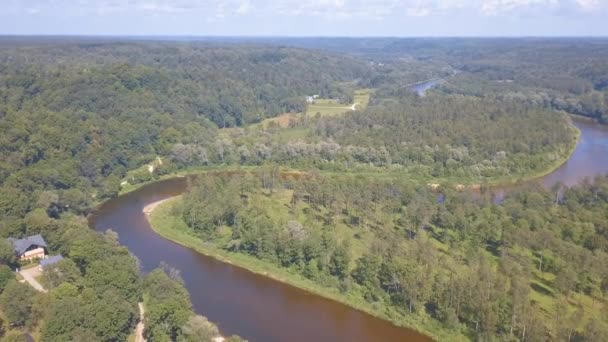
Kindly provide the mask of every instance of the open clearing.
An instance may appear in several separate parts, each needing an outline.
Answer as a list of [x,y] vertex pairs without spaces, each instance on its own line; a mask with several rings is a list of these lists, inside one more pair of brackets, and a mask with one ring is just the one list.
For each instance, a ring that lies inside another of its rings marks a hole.
[[314,103],[308,106],[306,113],[309,116],[313,116],[318,114],[322,116],[340,115],[351,111],[362,110],[366,108],[368,104],[372,90],[370,89],[359,89],[354,92],[353,100],[353,104],[349,105],[340,104],[336,99],[316,99]]
[[[314,104],[309,105],[306,111],[306,116],[314,117],[317,113],[323,116],[339,115],[354,111],[363,110],[367,108],[373,89],[359,89],[354,91],[353,102],[351,105],[345,105],[340,103],[334,99],[316,99]],[[284,129],[292,127],[292,124],[302,119],[304,113],[286,113],[275,117],[266,119],[256,124],[251,125],[250,127],[267,129],[273,127]]]

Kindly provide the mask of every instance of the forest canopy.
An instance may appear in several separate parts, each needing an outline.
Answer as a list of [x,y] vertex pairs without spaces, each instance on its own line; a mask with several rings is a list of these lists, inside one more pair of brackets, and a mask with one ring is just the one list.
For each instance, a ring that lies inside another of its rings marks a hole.
[[[194,185],[172,212],[193,238],[204,239],[226,253],[238,253],[302,275],[308,280],[403,316],[432,323],[443,331],[477,339],[516,338],[531,340],[576,338],[606,340],[607,247],[606,177],[565,190],[527,189],[510,194],[500,206],[484,193],[469,196],[446,186],[443,201],[426,184],[432,182],[451,184],[514,181],[543,173],[565,161],[578,136],[567,113],[579,114],[604,123],[608,117],[607,44],[604,40],[398,39],[255,39],[245,42],[235,39],[182,42],[132,40],[0,37],[0,327],[8,328],[5,339],[20,339],[23,331],[35,331],[42,341],[116,341],[128,339],[139,319],[138,302],[146,305],[145,336],[152,341],[206,341],[219,333],[216,326],[195,313],[178,271],[164,265],[146,275],[114,231],[94,232],[85,220],[98,204],[140,184],[179,172],[249,168],[248,177],[209,177]],[[19,238],[42,233],[51,252],[65,258],[41,279],[49,293],[38,293],[14,279],[13,269],[29,265],[17,260],[7,237]],[[427,96],[415,95],[411,86],[419,81],[443,79]],[[295,169],[313,177],[282,179],[280,168]]]
[[574,338],[595,341],[608,336],[608,328],[605,324],[608,312],[604,299],[608,294],[608,237],[605,224],[608,220],[608,178],[604,177],[564,190],[557,187],[551,191],[537,187],[514,192],[497,204],[488,193],[474,194],[460,193],[445,189],[440,199],[430,188],[399,179],[376,180],[362,177],[282,174],[267,170],[255,174],[202,176],[172,209],[163,212],[186,224],[175,224],[190,235],[232,253],[241,253],[304,277],[324,287],[338,289],[346,295],[363,299],[386,312],[391,310],[410,319],[431,318],[439,322],[445,336],[462,333],[472,339],[491,340],[565,340]]

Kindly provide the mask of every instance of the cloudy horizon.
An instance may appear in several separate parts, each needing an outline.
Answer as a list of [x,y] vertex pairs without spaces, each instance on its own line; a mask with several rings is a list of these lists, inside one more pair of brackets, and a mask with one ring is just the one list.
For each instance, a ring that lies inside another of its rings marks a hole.
[[608,36],[608,0],[403,0],[313,0],[305,2],[290,0],[264,1],[246,0],[123,0],[32,0],[28,1],[4,0],[0,10],[0,35],[112,35],[135,36],[406,36]]

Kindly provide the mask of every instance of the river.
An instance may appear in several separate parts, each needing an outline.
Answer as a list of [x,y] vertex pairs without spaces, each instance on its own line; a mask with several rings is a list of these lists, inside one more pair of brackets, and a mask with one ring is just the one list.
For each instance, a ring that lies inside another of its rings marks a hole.
[[416,93],[421,97],[425,97],[426,91],[434,87],[438,84],[444,80],[442,79],[435,79],[431,80],[425,81],[411,85],[410,89]]
[[[101,206],[91,218],[90,223],[95,230],[102,231],[111,228],[119,234],[120,243],[126,246],[140,260],[143,271],[147,272],[157,267],[162,262],[180,270],[196,312],[206,316],[218,325],[224,335],[237,334],[252,341],[429,341],[427,337],[409,329],[397,327],[388,322],[343,305],[271,279],[199,254],[159,236],[151,229],[142,210],[147,204],[182,193],[187,187],[187,178],[175,178],[145,186],[136,191],[109,201]],[[575,124],[582,132],[580,141],[568,162],[541,180],[547,187],[558,181],[571,186],[586,177],[608,173],[608,126],[600,126],[587,121],[575,119]]]
[[120,243],[128,248],[139,259],[143,272],[149,272],[163,262],[179,270],[189,292],[196,312],[205,316],[218,325],[224,335],[237,334],[251,341],[430,341],[427,337],[411,330],[394,326],[390,323],[344,305],[279,282],[203,255],[161,237],[151,229],[142,210],[147,204],[182,193],[187,187],[187,178],[176,178],[146,185],[136,191],[109,201],[101,206],[91,218],[91,225],[100,232],[110,228],[119,234]]
[[608,125],[600,125],[585,119],[576,118],[572,120],[581,132],[580,140],[575,150],[569,160],[559,168],[552,173],[542,178],[542,182],[546,187],[550,187],[559,181],[565,185],[570,186],[575,185],[585,178],[593,178],[594,176],[608,173]]

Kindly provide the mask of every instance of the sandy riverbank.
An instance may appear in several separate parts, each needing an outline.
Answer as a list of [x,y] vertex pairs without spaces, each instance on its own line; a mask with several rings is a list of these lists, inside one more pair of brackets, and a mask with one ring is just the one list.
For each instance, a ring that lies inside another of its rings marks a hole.
[[163,203],[175,197],[170,197],[158,201],[152,202],[143,207],[142,211],[147,217],[151,214],[154,209]]

